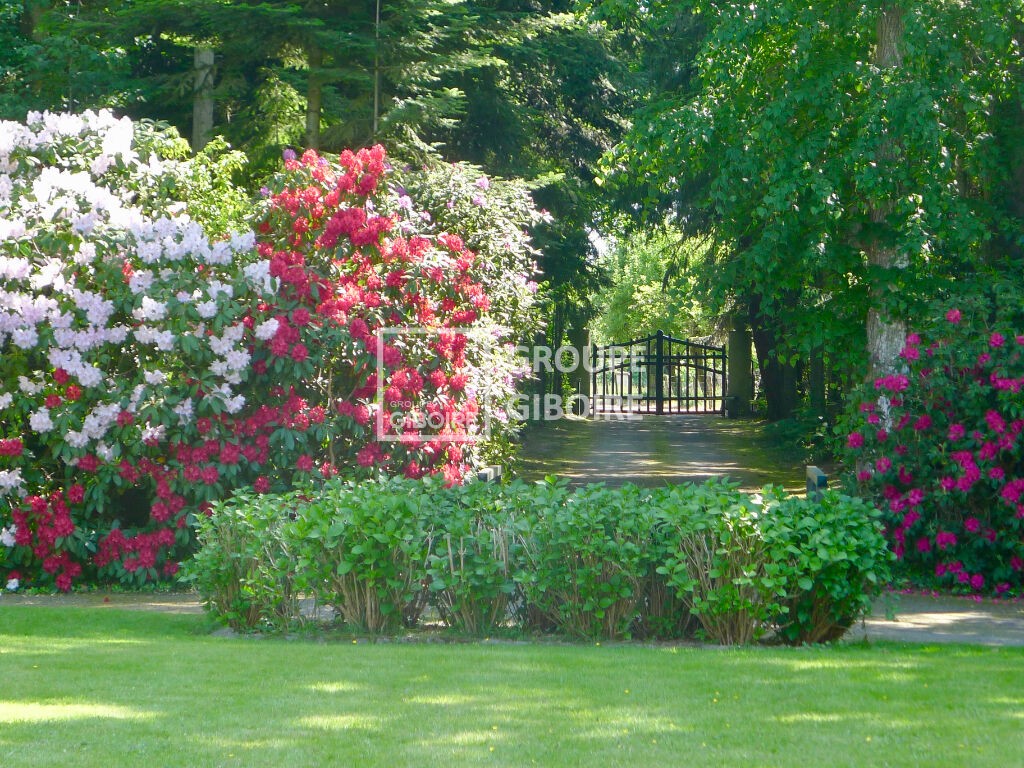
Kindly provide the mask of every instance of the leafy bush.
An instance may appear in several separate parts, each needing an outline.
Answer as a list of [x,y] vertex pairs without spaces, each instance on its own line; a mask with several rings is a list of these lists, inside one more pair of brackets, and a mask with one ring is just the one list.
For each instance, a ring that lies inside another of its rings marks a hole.
[[[886,574],[887,553],[875,511],[862,501],[831,493],[818,505],[768,489],[763,500],[739,492],[734,484],[719,482],[649,491],[630,486],[614,489],[593,485],[571,491],[564,482],[447,487],[434,478],[333,482],[313,496],[239,496],[215,507],[200,529],[204,546],[188,571],[212,610],[234,626],[282,626],[295,617],[297,589],[336,609],[347,627],[358,632],[391,633],[416,625],[429,598],[448,625],[468,634],[486,635],[505,628],[561,632],[575,637],[619,639],[631,635],[676,638],[692,635],[695,616],[707,637],[719,643],[749,643],[773,628],[790,643],[832,641],[863,610]],[[294,518],[276,523],[287,509]]]
[[470,484],[434,494],[430,499],[431,513],[437,519],[437,531],[427,573],[433,600],[446,624],[468,634],[488,635],[508,624],[511,609],[517,598],[517,576],[522,566],[521,535],[525,519],[516,517],[509,505],[510,494],[528,493],[529,486],[516,484],[515,489],[496,494],[492,485]]
[[820,502],[785,495],[778,489],[766,488],[761,500],[739,492],[734,484],[714,480],[702,486],[679,486],[667,489],[658,500],[675,526],[663,564],[657,569],[697,618],[706,637],[723,644],[745,644],[772,630],[787,643],[826,642],[838,639],[860,614],[870,608],[870,599],[889,578],[888,553],[876,509],[861,500],[829,491]]
[[699,623],[686,602],[680,598],[678,590],[672,585],[662,567],[678,546],[678,524],[682,509],[688,506],[682,502],[684,497],[692,497],[694,485],[678,485],[649,490],[644,502],[652,516],[650,543],[646,553],[646,571],[640,590],[635,619],[631,631],[634,637],[668,640],[693,638]]
[[322,603],[333,607],[349,628],[373,634],[394,632],[403,627],[415,626],[426,603],[427,566],[434,537],[434,518],[428,513],[429,485],[398,479],[376,483],[332,482],[318,492],[315,498],[297,510],[295,521],[286,526],[285,537],[296,553],[301,575],[298,582]]
[[560,504],[543,506],[523,538],[525,567],[521,575],[525,599],[564,633],[580,637],[623,638],[634,620],[648,566],[647,555],[651,545],[653,516],[649,504],[649,495],[632,485],[612,490],[601,485],[591,485],[567,495]]
[[200,516],[196,531],[200,547],[183,572],[182,579],[197,589],[208,611],[233,628],[238,630],[283,629],[299,615],[294,575],[296,559],[282,534],[282,528],[288,524],[288,516],[281,511],[298,507],[302,501],[294,494],[278,497],[239,493],[226,500],[215,502],[211,507],[209,516]]
[[818,643],[838,640],[860,615],[869,610],[871,596],[877,594],[890,577],[889,563],[891,556],[887,549],[878,510],[862,500],[828,490],[818,502],[796,497],[770,498],[759,521],[766,560],[764,574],[773,584],[775,597],[782,609],[774,618],[778,636],[789,643]]
[[1011,292],[982,303],[945,307],[925,332],[909,334],[901,356],[905,371],[880,378],[859,393],[845,426],[846,459],[857,494],[873,500],[884,510],[887,535],[903,575],[918,584],[1000,594],[1020,591],[1024,583],[1024,337],[1012,313],[1004,317],[995,307],[1020,307],[1019,294]]
[[737,485],[722,481],[711,481],[702,486],[678,486],[667,491],[661,501],[674,525],[672,546],[659,570],[699,622],[707,638],[723,644],[743,644],[751,642],[763,634],[778,607],[771,599],[771,591],[766,580],[767,557],[758,522],[760,507],[750,496],[740,493]]

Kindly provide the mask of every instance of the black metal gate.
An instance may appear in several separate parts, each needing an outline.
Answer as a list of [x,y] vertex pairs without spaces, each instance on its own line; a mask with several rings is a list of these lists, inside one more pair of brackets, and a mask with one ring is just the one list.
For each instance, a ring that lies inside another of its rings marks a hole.
[[593,348],[591,364],[591,402],[594,413],[688,414],[723,412],[726,392],[726,348],[671,337],[659,330],[656,334],[640,339]]

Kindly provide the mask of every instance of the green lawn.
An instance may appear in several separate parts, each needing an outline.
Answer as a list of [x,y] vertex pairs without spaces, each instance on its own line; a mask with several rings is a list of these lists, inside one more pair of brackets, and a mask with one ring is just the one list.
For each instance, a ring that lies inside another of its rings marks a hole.
[[904,646],[737,650],[531,644],[378,644],[218,638],[205,635],[203,617],[104,609],[0,606],[0,766],[445,766],[716,766],[1007,766],[1024,756],[1024,649]]

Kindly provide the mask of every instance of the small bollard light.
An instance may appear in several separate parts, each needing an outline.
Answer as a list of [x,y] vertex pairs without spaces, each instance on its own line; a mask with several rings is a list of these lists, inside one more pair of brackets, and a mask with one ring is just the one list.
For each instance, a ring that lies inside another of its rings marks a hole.
[[814,501],[820,501],[823,492],[827,489],[828,483],[827,475],[823,471],[817,467],[809,464],[806,468],[806,479],[807,499]]
[[491,465],[482,469],[477,472],[477,480],[483,482],[496,482],[500,481],[502,474],[502,469],[500,465]]

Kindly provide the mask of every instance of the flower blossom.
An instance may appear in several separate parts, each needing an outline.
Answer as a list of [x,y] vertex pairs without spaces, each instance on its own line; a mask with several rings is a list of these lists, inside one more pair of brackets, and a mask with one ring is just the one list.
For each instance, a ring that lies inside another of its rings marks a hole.
[[29,421],[30,428],[37,433],[44,433],[52,430],[54,426],[48,409],[44,407],[31,414]]

